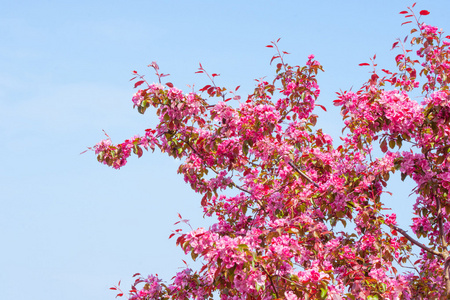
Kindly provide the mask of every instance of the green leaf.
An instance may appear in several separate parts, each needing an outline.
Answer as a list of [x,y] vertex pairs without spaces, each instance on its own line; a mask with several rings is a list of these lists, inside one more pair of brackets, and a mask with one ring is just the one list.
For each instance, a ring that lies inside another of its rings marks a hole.
[[442,164],[445,159],[445,157],[446,156],[442,155],[440,156],[436,159],[436,163],[438,164]]
[[437,134],[439,131],[439,129],[436,123],[434,122],[432,122],[431,125],[432,130],[435,136],[436,134],[437,136]]
[[357,148],[361,150],[362,150],[363,146],[361,140],[362,139],[359,139],[357,144]]
[[278,209],[276,209],[275,214],[277,218],[283,218],[284,216],[284,215],[283,211],[282,211]]
[[170,120],[170,116],[166,113],[163,118],[164,120],[165,121],[166,121]]
[[141,114],[145,114],[144,113],[146,109],[145,107],[138,106],[138,108],[137,108],[139,113]]
[[259,285],[257,282],[256,284],[256,290],[258,291],[262,288],[264,288],[264,285]]
[[389,142],[389,146],[392,150],[394,148],[396,144],[395,140],[390,140]]
[[248,246],[245,244],[241,244],[237,246],[237,249],[240,251],[248,250]]
[[242,150],[244,155],[247,156],[248,154],[249,147],[248,146],[248,142],[246,139],[243,143],[243,145]]
[[321,288],[321,295],[320,293],[321,298],[326,298],[327,294],[327,288]]
[[407,176],[407,174],[402,172],[401,175],[401,180],[404,181]]

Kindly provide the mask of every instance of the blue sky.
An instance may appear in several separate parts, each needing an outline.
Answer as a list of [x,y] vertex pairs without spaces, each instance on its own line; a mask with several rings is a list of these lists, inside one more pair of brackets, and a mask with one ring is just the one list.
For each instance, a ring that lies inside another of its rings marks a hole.
[[[168,280],[182,265],[183,254],[168,237],[179,212],[196,227],[207,226],[212,221],[203,219],[199,199],[176,173],[177,162],[157,153],[147,153],[140,159],[133,157],[122,170],[117,171],[97,163],[93,153],[78,154],[104,138],[102,128],[118,143],[155,124],[152,114],[139,115],[132,107],[131,96],[135,92],[129,80],[133,69],[146,74],[149,81],[157,80],[146,65],[157,60],[162,72],[171,74],[168,80],[186,91],[188,83],[201,87],[209,81],[196,73],[199,61],[210,72],[220,73],[217,84],[231,88],[241,85],[241,96],[251,92],[256,78],[273,75],[273,68],[268,64],[274,51],[264,46],[279,38],[282,49],[291,53],[286,60],[293,64],[303,64],[311,53],[324,65],[325,73],[318,75],[322,93],[319,101],[329,112],[320,114],[319,126],[336,138],[341,127],[339,111],[331,105],[337,90],[357,89],[368,77],[368,69],[357,66],[376,54],[379,67],[392,67],[395,51],[389,51],[396,38],[405,36],[411,27],[399,25],[405,20],[397,13],[413,3],[409,1],[88,1],[16,1],[3,2],[0,12],[0,123],[1,148],[0,197],[0,294],[2,299],[113,299],[115,294],[107,289],[122,279],[127,289],[134,273],[157,273]],[[417,3],[416,10],[427,9],[431,12],[425,22],[450,30],[450,1],[422,2]],[[407,198],[412,186],[397,181],[389,185],[394,194],[390,201],[400,216],[401,225],[407,226],[412,198]]]

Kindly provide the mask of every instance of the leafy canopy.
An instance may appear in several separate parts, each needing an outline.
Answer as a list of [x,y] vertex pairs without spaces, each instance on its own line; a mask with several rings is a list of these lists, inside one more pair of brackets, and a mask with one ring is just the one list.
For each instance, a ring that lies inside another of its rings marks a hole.
[[[131,100],[141,115],[151,108],[159,119],[158,125],[120,144],[113,145],[109,137],[93,147],[99,162],[117,169],[123,167],[132,152],[141,158],[144,150],[157,149],[181,161],[178,171],[200,197],[205,216],[215,216],[218,221],[208,229],[200,228],[185,233],[178,229],[171,235],[184,252],[203,264],[199,271],[187,268],[175,275],[170,283],[164,283],[155,275],[143,277],[136,273],[137,279],[129,293],[129,299],[209,299],[217,292],[222,299],[434,299],[450,297],[448,241],[450,204],[448,195],[450,186],[450,91],[449,36],[444,37],[443,32],[420,21],[420,17],[430,13],[422,9],[417,16],[413,10],[414,5],[401,13],[408,19],[403,24],[413,23],[412,38],[397,41],[392,46],[400,51],[395,58],[398,70],[377,69],[374,56],[370,63],[360,65],[373,67],[370,78],[357,92],[347,91],[338,93],[334,104],[340,107],[345,126],[341,144],[335,144],[330,136],[316,128],[317,116],[314,112],[317,107],[326,109],[317,103],[320,91],[316,77],[323,67],[310,54],[304,66],[292,66],[284,61],[285,52],[279,50],[277,41],[267,46],[277,51],[271,60],[277,67],[272,81],[259,80],[253,93],[244,98],[238,95],[239,86],[231,90],[215,85],[216,74],[208,74],[201,64],[198,73],[205,73],[212,82],[196,92],[184,93],[169,83],[161,83],[165,76],[154,61],[151,65],[160,83],[149,83],[134,70],[135,88],[140,87]],[[385,204],[380,200],[391,174],[399,171],[402,179],[411,177],[416,185],[412,234],[397,226],[396,214],[384,214]],[[410,265],[413,247],[420,247],[420,256]],[[421,103],[409,98],[412,92],[421,93]],[[350,224],[356,228],[353,233],[337,230]],[[397,270],[397,265],[410,266],[407,272]],[[375,158],[373,148],[381,150],[381,157]],[[430,242],[426,245],[418,241],[419,236]],[[124,295],[119,286],[115,286],[119,297]]]

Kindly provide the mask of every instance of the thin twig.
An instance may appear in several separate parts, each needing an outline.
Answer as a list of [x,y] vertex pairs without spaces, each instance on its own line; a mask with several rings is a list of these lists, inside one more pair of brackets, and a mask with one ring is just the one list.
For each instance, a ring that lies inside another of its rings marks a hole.
[[308,176],[299,169],[297,169],[299,168],[292,163],[293,162],[288,162],[289,165],[304,178],[309,182],[313,184],[315,187],[319,188],[319,185],[316,183]]
[[[231,184],[236,188],[242,191],[243,192],[247,193],[253,197],[254,197],[258,205],[260,205],[260,207],[263,207],[263,203],[251,192],[245,189],[238,185],[233,181],[231,181]],[[204,163],[205,161],[205,159],[203,157],[189,142],[185,141],[184,141],[192,150],[197,156],[201,158]],[[215,173],[218,174],[218,172],[211,166],[209,166],[205,164],[205,165]]]

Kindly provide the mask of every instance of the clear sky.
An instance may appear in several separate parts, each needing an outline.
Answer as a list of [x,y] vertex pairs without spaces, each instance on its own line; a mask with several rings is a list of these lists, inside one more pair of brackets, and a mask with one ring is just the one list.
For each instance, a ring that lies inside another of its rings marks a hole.
[[[168,237],[179,212],[196,227],[207,226],[212,221],[203,219],[199,199],[176,173],[177,162],[157,153],[146,153],[139,159],[134,156],[120,172],[99,164],[93,153],[79,154],[103,138],[103,128],[117,144],[156,123],[150,112],[142,116],[132,109],[131,97],[135,90],[129,81],[133,69],[146,74],[149,81],[157,80],[146,65],[157,60],[162,72],[171,74],[169,80],[186,92],[188,84],[205,85],[208,79],[196,73],[199,61],[210,72],[220,73],[217,84],[233,88],[240,84],[242,95],[251,92],[256,78],[273,75],[274,68],[268,64],[274,51],[264,46],[280,37],[281,49],[293,53],[285,58],[293,65],[304,64],[308,55],[313,53],[327,71],[318,77],[322,92],[319,103],[327,107],[328,112],[320,114],[319,126],[336,138],[342,127],[338,110],[332,106],[336,91],[359,87],[367,78],[369,69],[357,66],[376,54],[380,68],[393,67],[396,51],[389,51],[396,38],[407,35],[411,27],[399,25],[405,20],[398,13],[413,1],[161,1],[145,0],[123,1],[63,1],[2,1],[0,8],[0,205],[0,299],[66,299],[113,299],[115,294],[107,289],[122,279],[127,289],[134,273],[157,273],[168,280],[182,265],[183,254]],[[417,10],[428,9],[431,13],[424,21],[450,31],[450,1],[419,1]],[[408,198],[411,186],[398,181],[389,186],[394,193],[391,200],[403,226],[407,228],[412,197]]]

